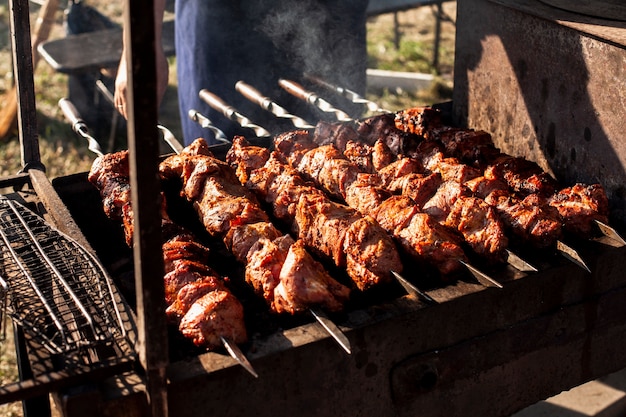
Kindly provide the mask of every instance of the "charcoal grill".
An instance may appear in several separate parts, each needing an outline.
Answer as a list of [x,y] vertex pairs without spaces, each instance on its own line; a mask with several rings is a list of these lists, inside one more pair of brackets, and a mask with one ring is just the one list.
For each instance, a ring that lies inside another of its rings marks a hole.
[[[151,106],[154,89],[153,56],[143,45],[150,43],[151,17],[142,11],[152,6],[150,1],[128,2],[129,35],[133,45],[134,79],[143,81],[133,84],[129,130],[134,210],[139,239],[132,251],[125,246],[121,230],[104,217],[98,192],[88,183],[85,173],[49,180],[40,168],[33,117],[34,102],[24,101],[34,90],[31,82],[21,88],[20,133],[24,146],[24,173],[0,181],[2,188],[12,188],[6,198],[19,201],[93,253],[116,283],[111,288],[129,341],[137,340],[134,353],[65,367],[66,355],[52,355],[24,331],[24,382],[0,390],[4,402],[21,399],[32,408],[34,399],[51,394],[63,415],[165,415],[190,416],[199,414],[276,416],[365,415],[370,416],[407,415],[467,415],[506,416],[541,399],[626,366],[626,324],[623,319],[626,312],[625,248],[607,238],[574,243],[578,253],[586,260],[591,273],[553,253],[527,254],[540,272],[524,273],[507,266],[493,272],[504,288],[488,288],[471,280],[461,280],[448,286],[426,290],[435,303],[427,303],[414,294],[407,294],[401,287],[357,301],[346,312],[331,317],[349,338],[353,354],[347,355],[311,317],[271,318],[260,306],[252,320],[252,341],[242,349],[260,376],[255,380],[225,352],[205,352],[182,345],[175,333],[168,332],[162,313],[162,290],[159,286],[162,269],[159,242],[156,211],[152,204],[158,192],[154,174],[158,160],[156,110]],[[13,0],[14,19],[28,32],[23,13],[27,1]],[[223,269],[236,278],[238,270],[224,258]],[[228,145],[217,145],[213,150],[224,153]],[[29,44],[27,38],[16,50]]]

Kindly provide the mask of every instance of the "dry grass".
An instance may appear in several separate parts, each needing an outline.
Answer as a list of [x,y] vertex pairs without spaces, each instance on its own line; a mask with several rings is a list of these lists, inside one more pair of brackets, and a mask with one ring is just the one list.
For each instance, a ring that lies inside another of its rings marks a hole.
[[[370,67],[400,71],[411,71],[438,74],[430,89],[422,91],[404,91],[396,89],[388,89],[381,91],[368,91],[368,98],[379,103],[382,107],[395,110],[414,105],[431,104],[451,99],[451,79],[454,55],[454,24],[449,21],[443,22],[440,52],[440,65],[438,69],[432,67],[434,31],[434,8],[424,7],[399,13],[397,19],[400,36],[399,48],[395,46],[394,15],[388,14],[368,19],[368,51]],[[67,95],[67,77],[54,72],[44,61],[35,70],[35,86],[41,159],[47,169],[47,174],[51,178],[88,170],[94,157],[84,142],[73,133],[57,105],[59,99]],[[8,42],[8,14],[6,6],[2,5],[0,9],[0,94],[4,94],[11,86],[11,60]],[[15,174],[21,168],[19,141],[14,137],[0,143],[0,177]],[[17,374],[12,339],[9,334],[9,339],[0,344],[0,383],[4,385],[17,379]],[[122,0],[84,0],[116,22],[121,22]],[[167,94],[168,101],[163,108],[162,120],[174,120],[173,113],[177,113],[175,99],[175,75],[171,80],[172,89]],[[0,405],[0,417],[22,416],[21,404]],[[63,15],[60,11],[51,38],[64,37]],[[446,2],[444,6],[445,15],[454,19],[456,15],[456,2]],[[36,17],[38,8],[35,2],[31,2],[31,13]],[[171,127],[173,122],[164,123]],[[60,3],[65,6],[66,0]]]

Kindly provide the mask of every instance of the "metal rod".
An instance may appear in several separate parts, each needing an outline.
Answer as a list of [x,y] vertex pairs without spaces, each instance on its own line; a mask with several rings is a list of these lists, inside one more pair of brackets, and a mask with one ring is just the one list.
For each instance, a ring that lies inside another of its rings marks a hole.
[[601,232],[606,236],[612,239],[618,243],[622,246],[626,246],[626,242],[616,230],[608,225],[600,221],[596,220],[595,221],[595,222],[598,226]]
[[327,113],[332,113],[338,121],[352,121],[355,120],[345,112],[335,107],[330,103],[311,91],[307,90],[302,86],[296,82],[284,79],[280,79],[278,82],[281,87],[294,96],[301,99]]
[[99,156],[104,155],[97,140],[90,135],[87,125],[81,117],[77,109],[69,99],[65,98],[61,98],[58,103],[58,104],[65,116],[71,124],[71,126],[74,132],[88,141],[88,149]]
[[208,129],[214,134],[214,138],[218,141],[224,143],[232,143],[227,137],[225,133],[220,129],[214,125],[212,121],[207,117],[202,114],[197,110],[191,109],[188,113],[189,118],[199,124],[203,128]]
[[161,191],[158,179],[159,150],[158,113],[155,40],[154,0],[127,0],[125,4],[124,23],[124,38],[127,67],[128,88],[127,101],[128,121],[127,125],[132,209],[134,221],[134,232],[133,247],[139,342],[139,359],[146,373],[146,389],[152,417],[167,417],[169,413],[167,397],[167,379],[165,374],[169,361],[164,281],[153,277],[164,277],[164,262],[162,253],[161,218],[160,207]]
[[368,110],[372,112],[385,113],[393,113],[389,110],[381,108],[379,104],[369,100],[363,97],[357,93],[346,88],[329,83],[317,77],[310,75],[305,74],[305,78],[319,85],[337,93],[342,96],[348,99],[355,104],[362,104],[366,106]]
[[591,274],[591,271],[582,258],[575,249],[566,244],[558,239],[556,247],[557,251],[567,259],[584,269]]
[[464,261],[459,260],[460,263],[465,266],[476,279],[480,283],[484,286],[488,287],[503,288],[503,285],[497,281],[470,264]]
[[403,287],[409,294],[415,294],[430,304],[438,304],[438,302],[404,278],[404,277],[395,271],[391,271],[392,274],[396,279]]
[[29,6],[28,1],[9,0],[11,39],[13,55],[13,74],[17,88],[18,117],[17,118],[23,170],[27,171],[31,168],[46,171],[42,163],[41,164],[37,129],[37,124],[34,81],[34,69],[32,57]]
[[258,375],[246,357],[236,344],[228,339],[222,336],[220,336],[223,345],[230,355],[233,358],[253,376],[258,379]]
[[241,93],[245,97],[258,105],[265,110],[271,113],[277,117],[289,120],[296,128],[306,129],[315,128],[312,124],[305,120],[291,113],[269,98],[261,94],[258,90],[242,81],[238,81],[235,86],[236,90]]
[[507,263],[508,263],[520,271],[525,272],[538,272],[538,269],[532,265],[510,250],[506,248],[507,258]]
[[242,127],[251,129],[257,137],[272,137],[271,133],[262,127],[251,122],[249,118],[239,112],[233,107],[224,102],[221,98],[205,89],[204,89],[199,92],[199,97],[214,109],[219,111],[227,118],[237,123]]
[[348,354],[351,354],[351,348],[350,343],[348,339],[345,335],[332,320],[330,320],[324,312],[318,309],[314,308],[309,308],[309,311],[311,314],[318,322],[335,340]]

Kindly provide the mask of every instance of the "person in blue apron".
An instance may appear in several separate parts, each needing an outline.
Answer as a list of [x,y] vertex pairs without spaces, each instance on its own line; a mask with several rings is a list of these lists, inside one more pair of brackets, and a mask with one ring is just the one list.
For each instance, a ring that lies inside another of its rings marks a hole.
[[[235,91],[235,82],[242,80],[293,113],[313,123],[325,117],[318,110],[285,92],[277,83],[281,77],[304,84],[304,74],[314,75],[326,81],[365,94],[367,57],[366,46],[366,12],[368,0],[175,0],[175,40],[179,107],[185,145],[202,136],[212,143],[212,134],[188,117],[189,110],[194,109],[206,116],[230,138],[237,134],[251,135],[201,100],[198,94],[200,90],[207,89],[250,118],[272,124],[264,127],[273,132],[288,129],[284,120],[268,119],[268,113]],[[125,75],[121,66],[116,83],[116,105],[124,107]],[[159,97],[165,92],[167,71],[161,66],[157,74],[162,86]],[[155,0],[156,14],[162,17],[165,0]],[[359,111],[355,106],[338,96],[339,103],[351,111]],[[163,64],[165,57],[161,56],[157,59]]]

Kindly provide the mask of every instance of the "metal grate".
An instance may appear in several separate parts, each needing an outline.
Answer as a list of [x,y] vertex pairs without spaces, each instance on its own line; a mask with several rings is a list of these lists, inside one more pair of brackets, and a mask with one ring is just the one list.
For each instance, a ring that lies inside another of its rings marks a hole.
[[54,228],[33,212],[15,201],[0,197],[0,300],[4,300],[2,315],[6,314],[23,327],[24,331],[52,353],[64,353],[93,347],[110,345],[126,335],[121,315],[115,300],[110,278],[96,258],[75,241]]

